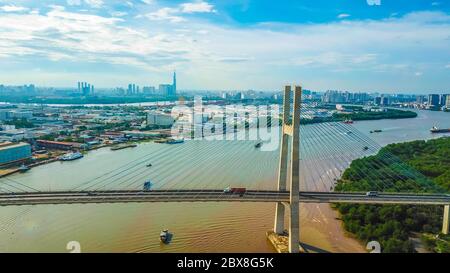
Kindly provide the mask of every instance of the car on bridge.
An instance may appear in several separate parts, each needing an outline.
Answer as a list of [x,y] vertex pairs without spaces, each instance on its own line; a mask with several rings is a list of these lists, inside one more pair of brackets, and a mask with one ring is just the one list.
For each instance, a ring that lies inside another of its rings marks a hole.
[[225,188],[223,192],[227,194],[238,194],[242,197],[246,192],[246,188],[238,188],[228,187],[226,188]]
[[143,190],[146,191],[151,191],[151,188],[153,184],[151,181],[147,181],[144,183]]
[[378,196],[378,192],[374,191],[370,191],[366,193],[366,196],[371,197],[377,197]]

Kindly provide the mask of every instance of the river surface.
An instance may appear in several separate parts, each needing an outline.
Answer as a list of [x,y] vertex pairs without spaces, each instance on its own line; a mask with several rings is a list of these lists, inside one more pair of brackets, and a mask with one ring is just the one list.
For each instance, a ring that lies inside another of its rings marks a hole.
[[[139,204],[44,205],[40,206],[0,207],[0,252],[67,252],[66,246],[69,241],[79,241],[83,252],[274,252],[273,247],[266,241],[265,232],[273,227],[275,205],[268,203],[149,203]],[[178,145],[144,143],[135,148],[112,151],[107,148],[89,152],[84,158],[70,162],[56,162],[34,168],[26,173],[13,175],[0,180],[0,189],[6,191],[25,186],[40,190],[85,189],[93,190],[106,189],[140,189],[146,180],[152,180],[154,188],[169,189],[221,189],[230,185],[258,189],[276,189],[279,150],[263,151],[254,147],[255,141],[200,141],[192,140]],[[416,119],[394,120],[360,121],[348,126],[338,123],[308,125],[301,128],[301,190],[329,191],[333,182],[354,158],[376,153],[379,148],[390,143],[439,137],[445,134],[430,134],[429,129],[434,125],[444,128],[450,128],[450,113],[423,111],[418,111],[419,115]],[[300,227],[300,241],[314,250],[336,252],[364,252],[364,248],[359,242],[345,235],[336,212],[326,204],[301,204]],[[167,245],[159,243],[159,232],[166,227],[174,234],[171,243]],[[368,133],[376,129],[382,129],[381,133]],[[153,167],[145,167],[150,162]],[[368,151],[362,148],[369,145]]]

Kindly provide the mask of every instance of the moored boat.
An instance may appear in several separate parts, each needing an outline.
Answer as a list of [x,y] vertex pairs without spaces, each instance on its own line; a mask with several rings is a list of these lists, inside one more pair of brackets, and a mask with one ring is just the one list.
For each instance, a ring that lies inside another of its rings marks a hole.
[[30,168],[24,164],[22,164],[18,169],[21,173],[22,171],[22,173],[27,171],[31,169]]
[[73,152],[65,154],[63,156],[59,157],[59,160],[64,161],[70,161],[78,159],[84,157],[82,156],[84,155],[79,152]]
[[184,139],[170,139],[165,143],[168,144],[179,144],[184,143]]

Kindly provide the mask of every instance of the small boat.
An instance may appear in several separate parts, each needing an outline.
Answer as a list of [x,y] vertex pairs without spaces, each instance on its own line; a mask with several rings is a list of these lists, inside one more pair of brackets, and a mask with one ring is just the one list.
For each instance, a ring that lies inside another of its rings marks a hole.
[[375,130],[371,130],[370,133],[378,133],[383,131],[381,129],[377,129]]
[[365,151],[369,149],[370,148],[366,146],[362,149],[364,150],[365,150]]
[[345,124],[353,124],[353,120],[349,119],[347,119],[343,121]]
[[441,129],[436,126],[433,126],[431,130],[430,128],[430,132],[433,133],[446,133],[450,132],[450,128],[446,129]]
[[161,230],[160,237],[161,242],[166,243],[168,243],[170,239],[169,237],[170,237],[169,231],[166,229],[165,228],[162,232]]
[[167,141],[166,144],[177,144],[184,143],[184,139],[171,139]]
[[257,148],[260,148],[262,145],[262,143],[260,142],[254,145],[256,146],[253,147]]
[[68,153],[60,157],[59,156],[59,160],[64,161],[70,161],[78,159],[83,157],[83,156],[80,152],[76,152],[74,153]]
[[22,164],[18,169],[19,171],[23,173],[29,170],[30,170],[30,168],[24,164]]
[[145,166],[147,167],[152,167],[152,164],[150,163]]

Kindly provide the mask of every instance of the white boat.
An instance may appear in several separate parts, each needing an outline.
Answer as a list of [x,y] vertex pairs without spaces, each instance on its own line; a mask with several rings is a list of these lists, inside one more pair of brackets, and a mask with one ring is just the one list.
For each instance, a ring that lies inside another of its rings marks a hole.
[[83,157],[84,156],[80,153],[78,152],[74,152],[76,153],[68,153],[64,155],[59,158],[62,161],[70,161],[78,159]]
[[23,164],[17,169],[21,172],[25,172],[29,170],[30,170],[30,168],[24,164]]

